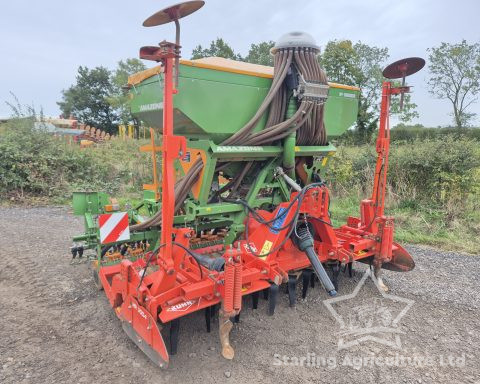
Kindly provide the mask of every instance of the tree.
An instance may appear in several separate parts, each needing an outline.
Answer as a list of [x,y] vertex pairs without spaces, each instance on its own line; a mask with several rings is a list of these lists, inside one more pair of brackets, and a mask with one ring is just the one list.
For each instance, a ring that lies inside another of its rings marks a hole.
[[118,117],[114,110],[108,101],[108,97],[113,93],[113,86],[110,79],[111,73],[106,67],[97,67],[91,70],[86,67],[80,66],[76,78],[76,84],[67,89],[62,91],[62,101],[57,102],[64,116],[73,116],[86,124],[94,126],[110,133],[114,133]]
[[267,42],[261,42],[257,44],[252,44],[249,51],[247,55],[244,59],[244,61],[251,63],[270,66],[273,66],[273,57],[270,53],[270,49],[276,44],[272,41]]
[[204,48],[200,45],[193,49],[191,59],[197,59],[214,56],[226,58],[236,60],[241,60],[241,55],[235,53],[231,47],[221,38],[217,38],[216,40],[211,42],[210,48]]
[[[378,106],[380,102],[381,86],[383,79],[382,71],[383,65],[389,56],[387,48],[381,48],[370,46],[359,41],[354,44],[349,40],[335,40],[327,43],[323,53],[320,58],[320,62],[326,72],[328,79],[331,81],[359,87],[361,90],[357,120],[356,125],[359,132],[368,136],[376,129],[379,116],[379,110]],[[405,95],[404,103],[402,113],[399,109],[398,99],[393,98],[391,107],[392,113],[398,113],[401,121],[408,122],[419,114],[415,111],[416,105],[410,101],[410,95]]]
[[454,121],[458,128],[466,127],[473,119],[476,114],[467,112],[467,108],[477,100],[475,96],[480,92],[480,43],[469,45],[464,39],[461,43],[453,44],[442,42],[440,46],[429,49],[429,68],[431,75],[428,83],[431,88],[430,93],[440,99],[448,99],[452,104]]
[[128,96],[123,87],[127,84],[129,75],[145,70],[146,68],[143,62],[135,58],[129,58],[124,61],[119,61],[116,68],[111,75],[112,92],[107,99],[109,103],[117,112],[122,124],[128,124],[134,121],[130,111],[129,101]]

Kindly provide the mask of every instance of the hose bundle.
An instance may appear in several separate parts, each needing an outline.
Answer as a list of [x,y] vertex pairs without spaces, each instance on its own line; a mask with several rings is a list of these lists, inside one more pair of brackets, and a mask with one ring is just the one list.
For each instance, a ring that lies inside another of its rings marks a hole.
[[[291,116],[286,119],[287,108],[292,92],[286,83],[287,75],[295,73],[307,82],[322,84],[327,84],[327,78],[316,58],[317,50],[313,48],[290,47],[276,49],[274,56],[274,74],[271,86],[265,98],[255,114],[244,126],[219,145],[242,146],[268,145],[278,141],[296,132],[296,145],[326,145],[327,139],[323,120],[324,108],[324,103],[304,97],[297,103],[297,111]],[[175,213],[181,208],[191,189],[197,180],[203,168],[203,163],[199,158],[183,178],[179,179],[175,185]],[[129,227],[132,231],[143,230],[153,226],[161,226],[161,210],[146,221]],[[265,128],[255,134],[253,131],[268,109],[268,116]],[[233,183],[238,187],[238,183]]]

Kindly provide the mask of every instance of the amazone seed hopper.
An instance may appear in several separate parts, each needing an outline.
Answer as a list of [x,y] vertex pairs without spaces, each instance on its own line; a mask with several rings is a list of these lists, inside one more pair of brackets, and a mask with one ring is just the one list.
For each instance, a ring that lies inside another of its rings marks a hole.
[[[196,60],[180,60],[178,95],[174,95],[174,133],[192,138],[207,139],[218,144],[240,129],[256,112],[270,89],[273,76],[273,67],[264,66],[217,57],[209,57]],[[162,129],[163,98],[162,94],[163,84],[162,67],[158,66],[131,76],[129,82],[132,114],[149,126]],[[328,97],[325,107],[325,123],[328,137],[335,138],[345,132],[356,121],[358,108],[359,88],[333,83],[329,83]],[[266,115],[255,126],[255,131],[263,130],[266,120]]]

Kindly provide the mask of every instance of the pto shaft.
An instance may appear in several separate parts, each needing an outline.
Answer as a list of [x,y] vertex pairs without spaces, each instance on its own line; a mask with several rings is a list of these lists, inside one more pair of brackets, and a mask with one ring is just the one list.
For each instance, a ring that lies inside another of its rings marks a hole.
[[330,296],[335,296],[337,293],[334,286],[326,272],[315,251],[313,247],[313,239],[309,230],[307,226],[302,226],[297,229],[297,244],[298,248],[306,254],[314,270],[322,284]]

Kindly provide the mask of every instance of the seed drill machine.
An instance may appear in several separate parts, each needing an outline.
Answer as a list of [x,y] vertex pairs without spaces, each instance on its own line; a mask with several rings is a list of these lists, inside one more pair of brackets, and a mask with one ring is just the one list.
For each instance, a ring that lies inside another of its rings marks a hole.
[[[329,211],[330,196],[325,179],[325,168],[336,149],[330,141],[347,130],[356,120],[360,89],[329,82],[317,59],[319,49],[310,34],[294,32],[282,36],[271,51],[275,65],[271,67],[213,57],[196,60],[180,60],[180,19],[203,7],[204,1],[189,1],[167,8],[149,17],[143,24],[148,27],[174,22],[176,26],[176,43],[163,41],[157,45],[140,48],[140,58],[153,61],[160,65],[130,76],[128,86],[132,114],[151,128],[151,142],[140,149],[152,154],[153,182],[144,186],[143,202],[122,212],[114,199],[101,192],[79,192],[74,194],[74,213],[85,218],[86,233],[74,238],[73,256],[81,257],[86,249],[95,250],[94,279],[105,294],[127,333],[152,361],[161,367],[167,367],[171,355],[176,353],[181,317],[203,310],[208,332],[213,317],[218,315],[221,352],[224,358],[233,359],[234,351],[228,336],[247,299],[257,309],[260,292],[268,301],[268,315],[274,315],[280,285],[286,284],[291,307],[295,305],[297,281],[302,286],[302,298],[318,280],[329,295],[336,295],[340,268],[351,272],[354,260],[370,264],[381,285],[381,269],[403,272],[414,268],[414,263],[407,251],[394,241],[394,219],[384,214],[389,145],[389,104],[392,95],[402,95],[410,89],[404,84],[395,87],[389,80],[383,83],[377,146],[378,154],[372,196],[360,202],[360,217],[349,217],[345,225],[335,228],[332,224]],[[424,60],[410,57],[392,64],[383,71],[386,78],[403,78],[423,68]]]

